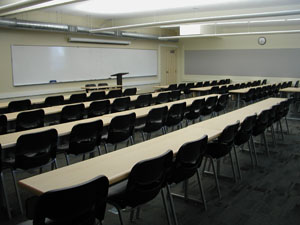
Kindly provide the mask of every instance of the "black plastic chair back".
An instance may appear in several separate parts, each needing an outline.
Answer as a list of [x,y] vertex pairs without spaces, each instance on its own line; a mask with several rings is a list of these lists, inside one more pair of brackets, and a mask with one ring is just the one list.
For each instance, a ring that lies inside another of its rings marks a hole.
[[45,114],[43,109],[39,109],[39,110],[30,111],[22,112],[17,115],[16,122],[16,131],[19,131],[32,129],[42,127],[44,126],[44,120]]
[[190,89],[195,87],[195,84],[193,83],[187,83],[186,88],[185,86],[184,92],[187,96],[189,94],[192,92]]
[[169,93],[169,101],[173,101],[180,100],[181,92],[180,90],[175,90],[170,92]]
[[7,117],[4,115],[0,115],[0,135],[8,133],[7,132]]
[[166,181],[167,172],[171,165],[173,156],[173,152],[170,150],[165,153],[159,156],[150,159],[144,160],[136,164],[132,169],[129,175],[126,190],[126,195],[125,200],[128,206],[133,207],[143,204],[150,201],[155,198],[162,188]]
[[228,93],[228,88],[225,84],[224,86],[219,87],[218,93],[220,94],[224,94]]
[[219,92],[219,87],[218,86],[214,86],[210,89],[209,94],[218,94]]
[[101,221],[104,219],[109,182],[107,177],[101,175],[84,183],[65,188],[49,191],[38,197],[33,218],[33,224],[38,225],[42,225],[47,224],[45,219],[50,219],[54,224],[77,225],[90,225],[95,224],[95,217]]
[[205,103],[205,99],[204,98],[202,99],[198,99],[194,100],[190,106],[188,107],[187,108],[188,112],[185,115],[185,117],[189,120],[193,120],[199,118],[201,114],[201,112],[203,108]]
[[94,91],[96,92],[92,92],[88,98],[89,101],[100,100],[105,99],[106,96],[105,91]]
[[9,102],[8,107],[8,112],[16,112],[30,109],[31,105],[31,101],[28,99],[23,100],[13,101]]
[[203,82],[197,82],[195,86],[196,87],[203,87]]
[[67,149],[67,153],[70,154],[74,154],[76,155],[89,152],[93,150],[94,150],[98,143],[100,143],[101,134],[103,129],[103,124],[102,120],[97,120],[99,121],[93,121],[93,122],[77,124],[72,128],[69,141],[69,148]]
[[229,79],[225,79],[226,84],[230,84],[231,80]]
[[122,97],[123,93],[122,95],[122,90],[118,89],[116,90],[110,90],[107,95],[106,98],[115,98]]
[[56,106],[58,105],[62,105],[64,102],[64,97],[61,95],[57,96],[50,96],[45,99],[45,103],[44,103],[46,107]]
[[203,87],[211,86],[210,81],[206,81],[203,83]]
[[184,91],[186,86],[186,84],[184,83],[180,83],[177,88],[177,90]]
[[14,165],[15,169],[18,168],[26,170],[39,167],[47,164],[52,160],[56,158],[57,139],[58,135],[55,129],[48,130],[36,133],[33,133],[22,135],[17,139],[15,155],[15,161]]
[[70,98],[69,102],[72,103],[77,103],[86,101],[87,97],[86,98],[86,93],[81,93],[79,94],[72,94],[70,97]]
[[287,87],[291,87],[292,85],[292,81],[290,81],[287,83]]
[[214,80],[211,82],[211,86],[214,86],[218,84],[218,81],[217,80]]
[[155,101],[156,105],[157,104],[167,103],[169,100],[169,93],[167,92],[161,92],[163,93],[159,93],[156,98]]
[[143,95],[139,95],[136,100],[135,104],[135,108],[139,108],[143,107],[150,106],[152,102],[152,95],[150,94],[145,94]]
[[295,83],[294,87],[299,87],[299,81],[298,79]]
[[167,89],[168,90],[172,90],[170,91],[175,90],[177,89],[177,84],[170,84]]
[[226,126],[219,137],[218,138],[218,143],[227,145],[231,147],[233,145],[235,136],[236,136],[240,123],[238,120],[236,123]]
[[226,84],[226,80],[224,79],[220,79],[222,80],[219,80],[217,84],[220,85]]
[[240,84],[235,84],[234,87],[235,91],[237,89],[240,89]]
[[268,110],[263,110],[258,116],[256,122],[256,123],[253,129],[253,135],[256,136],[263,133],[267,127],[268,125],[269,115],[270,109],[266,109]]
[[108,83],[98,83],[98,86],[108,86]]
[[252,116],[247,116],[241,124],[241,125],[235,138],[234,143],[239,146],[247,142],[252,134],[253,128],[255,125],[257,116],[255,115],[250,115]]
[[264,85],[267,83],[267,79],[264,79],[261,84]]
[[219,96],[216,106],[214,109],[215,112],[219,112],[225,109],[227,105],[229,98],[229,94],[224,94],[220,96]]
[[186,103],[184,102],[182,103],[173,104],[170,108],[168,112],[167,118],[166,121],[166,125],[169,126],[173,126],[177,125],[183,120],[186,107]]
[[168,111],[168,107],[167,106],[163,106],[165,107],[155,108],[151,109],[148,114],[146,118],[145,128],[144,126],[143,131],[144,132],[149,133],[160,130],[163,126],[164,126]]
[[134,113],[130,113],[130,114],[113,117],[111,121],[108,130],[108,135],[107,142],[110,143],[114,144],[117,143],[127,140],[131,136],[133,135],[134,126],[136,117],[136,114]]
[[124,90],[123,95],[126,96],[136,95],[137,91],[137,88],[128,88]]
[[91,103],[88,109],[88,116],[89,118],[99,116],[103,116],[101,115],[108,114],[110,111],[110,101],[108,100],[103,100],[101,101],[95,101]]
[[207,143],[208,139],[207,135],[206,135],[201,138],[195,141],[189,142],[181,146],[176,155],[176,158],[174,162],[172,167],[171,174],[168,180],[169,183],[178,183],[191,177],[197,172],[197,170],[200,166],[207,149]]
[[201,113],[203,115],[207,115],[211,114],[214,110],[217,104],[218,98],[217,96],[213,96],[209,97],[206,99],[204,107]]
[[84,110],[85,109],[84,104],[81,103],[81,104],[72,105],[64,106],[61,112],[61,116],[60,121],[62,123],[74,121],[79,120],[83,118]]
[[119,112],[124,111],[129,109],[130,103],[130,97],[123,97],[121,98],[116,98],[111,105],[111,113]]
[[239,88],[241,89],[246,88],[246,83],[241,83]]
[[85,87],[96,87],[96,84],[86,84]]

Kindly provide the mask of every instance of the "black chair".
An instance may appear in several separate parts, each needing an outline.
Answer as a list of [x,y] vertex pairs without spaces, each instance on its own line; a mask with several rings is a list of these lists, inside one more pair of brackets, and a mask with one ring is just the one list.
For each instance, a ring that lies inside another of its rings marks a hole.
[[167,89],[168,90],[173,91],[171,90],[176,90],[177,88],[177,84],[170,84]]
[[49,129],[41,132],[22,135],[17,139],[16,148],[14,154],[15,154],[14,161],[5,162],[10,167],[12,174],[17,195],[19,205],[22,215],[23,213],[23,209],[20,194],[17,185],[16,172],[33,170],[38,168],[40,173],[42,172],[42,168],[48,165],[51,165],[52,169],[57,168],[56,157],[57,143],[58,135],[56,129]]
[[211,81],[211,84],[209,85],[214,86],[218,84],[218,81],[216,80]]
[[27,225],[31,224],[38,225],[50,224],[79,225],[92,225],[96,224],[97,219],[101,225],[105,215],[105,214],[109,182],[107,177],[100,175],[83,183],[46,192],[39,196],[32,197],[26,200],[27,217],[33,221],[27,221],[19,225]]
[[218,92],[220,94],[227,94],[228,93],[228,89],[230,89],[225,85],[221,86],[220,85]]
[[31,101],[28,99],[23,100],[13,101],[9,102],[8,107],[8,112],[14,112],[26,110],[30,109],[31,105]]
[[[266,131],[268,125],[269,115],[270,109],[267,110],[263,110],[258,116],[255,125],[253,129],[253,136],[255,136],[255,137],[259,135],[261,136],[264,142],[265,149],[268,156],[270,155],[268,145],[267,143],[265,131]],[[255,149],[255,146],[254,147]]]
[[88,115],[89,118],[99,116],[103,116],[101,115],[108,114],[110,111],[110,101],[108,100],[103,100],[101,101],[95,101],[91,103],[87,111]]
[[186,87],[186,84],[184,83],[180,83],[177,88],[177,90],[184,91]]
[[118,98],[114,99],[113,103],[111,105],[111,113],[119,112],[124,111],[129,109],[130,105],[130,97],[121,97],[123,98]]
[[108,83],[98,83],[98,86],[101,86],[99,87],[104,86],[108,86]]
[[118,89],[114,90],[110,90],[107,95],[106,98],[115,98],[122,97],[123,93],[122,94],[122,90]]
[[7,214],[9,219],[11,219],[11,215],[10,206],[8,198],[8,196],[7,192],[4,178],[3,174],[3,170],[7,169],[6,168],[5,165],[2,161],[2,147],[0,143],[0,185],[2,185],[1,188],[3,192],[4,201],[6,209],[7,209]]
[[231,80],[229,79],[225,79],[226,84],[230,84]]
[[126,96],[136,95],[137,91],[137,88],[128,88],[124,90],[123,95]]
[[217,84],[219,85],[223,85],[226,84],[226,80],[224,79],[220,79],[222,80],[219,80]]
[[180,100],[181,92],[180,90],[174,90],[170,92],[169,93],[169,101],[175,101]]
[[226,112],[226,108],[229,100],[229,94],[224,94],[220,96],[219,95],[218,100],[216,106],[214,109],[214,111],[218,116],[222,110],[223,111]]
[[166,128],[171,127],[173,128],[174,131],[174,126],[177,126],[177,128],[182,128],[182,122],[184,118],[184,115],[186,107],[186,103],[184,102],[182,103],[177,103],[172,105],[169,110],[168,113],[165,124]]
[[219,86],[214,86],[209,90],[209,94],[218,94],[219,92]]
[[89,89],[86,89],[87,94],[89,91],[98,90],[96,88],[96,84],[86,84],[85,87]]
[[20,131],[32,129],[42,127],[44,126],[44,120],[45,114],[43,109],[39,109],[39,110],[30,111],[22,112],[17,115],[16,122],[16,131]]
[[70,96],[69,103],[77,103],[86,101],[87,99],[86,93],[82,93],[78,94],[73,94]]
[[241,96],[241,100],[244,104],[245,106],[252,102],[254,99],[255,88],[250,88],[248,92],[247,92]]
[[[221,198],[221,194],[218,179],[218,177],[215,166],[215,159],[217,162],[217,170],[219,174],[220,168],[220,159],[225,156],[229,154],[231,162],[232,170],[235,182],[237,180],[236,177],[234,166],[233,159],[231,152],[232,148],[234,144],[234,140],[238,130],[239,126],[239,121],[231,125],[226,126],[218,138],[214,142],[208,143],[207,151],[206,153],[206,157],[209,158],[212,166],[218,193],[220,200]],[[206,160],[203,168],[204,170],[206,166]]]
[[203,87],[203,82],[197,82],[195,86],[196,87]]
[[198,99],[194,100],[190,106],[188,106],[185,114],[186,122],[186,126],[188,126],[188,121],[193,121],[191,122],[195,123],[196,119],[200,119],[198,120],[201,121],[201,112],[203,108],[205,103],[205,99],[204,98],[202,99]]
[[165,107],[155,108],[151,109],[146,117],[146,122],[140,127],[134,129],[136,129],[141,130],[142,134],[143,141],[147,140],[146,139],[145,136],[145,132],[147,135],[147,139],[150,139],[151,135],[151,133],[161,130],[164,135],[166,132],[164,128],[165,123],[167,114],[168,112],[168,108],[167,106],[163,106]]
[[130,113],[130,114],[113,117],[108,128],[108,132],[107,137],[103,137],[104,145],[106,153],[108,152],[107,144],[111,144],[114,145],[114,150],[118,149],[117,148],[117,144],[121,142],[127,141],[127,146],[129,143],[129,139],[132,145],[133,144],[134,144],[133,134],[134,130],[134,126],[136,117],[136,113]]
[[4,115],[0,115],[0,135],[8,133],[7,132],[7,117]]
[[64,123],[78,120],[83,119],[84,110],[85,108],[83,103],[80,104],[64,106],[61,112],[60,119],[60,123]]
[[45,99],[45,104],[44,102],[45,107],[49,107],[53,106],[62,105],[64,102],[64,97],[61,95],[57,96],[50,96]]
[[211,86],[210,81],[206,81],[203,83],[203,87]]
[[136,100],[135,103],[135,108],[140,108],[150,106],[152,102],[152,95],[150,94],[142,94],[144,95],[139,95]]
[[271,135],[274,147],[276,144],[276,139],[275,135],[274,124],[276,119],[276,115],[278,111],[279,105],[273,105],[270,110],[269,112],[267,128],[270,128],[271,132]]
[[184,93],[186,97],[189,97],[192,92],[190,89],[195,87],[195,84],[193,83],[187,83],[187,84],[184,90]]
[[294,87],[299,87],[299,81],[298,79],[295,83]]
[[69,155],[82,156],[82,160],[86,160],[85,159],[86,154],[90,154],[91,158],[92,157],[94,152],[98,151],[99,155],[101,154],[99,145],[100,145],[102,131],[103,129],[103,124],[102,120],[97,120],[99,121],[96,121],[85,123],[78,124],[73,127],[71,131],[71,133],[69,137],[69,142],[67,147],[60,147],[58,148],[58,152],[64,152],[67,164],[68,165],[70,164]]
[[261,84],[264,85],[267,83],[267,79],[264,79]]
[[[175,160],[172,165],[167,181],[167,191],[173,216],[174,216],[175,224],[178,224],[173,199],[173,195],[177,197],[182,198],[189,201],[187,190],[188,184],[188,179],[192,177],[196,174],[199,187],[203,204],[206,211],[207,207],[205,197],[202,185],[200,173],[199,169],[203,160],[207,147],[207,143],[208,137],[206,135],[198,140],[193,141],[183,144],[177,152]],[[170,185],[174,183],[177,184],[181,182],[184,182],[184,196],[178,194],[171,194]]]
[[[246,143],[248,144],[248,148],[252,166],[254,168],[256,163],[257,166],[257,155],[255,149],[256,148],[251,147],[252,143],[254,145],[252,134],[256,121],[256,115],[250,115],[252,116],[247,116],[241,124],[241,125],[235,137],[234,142],[235,146],[239,146],[238,147],[243,145]],[[239,171],[238,169],[240,178],[241,178],[240,168]],[[254,161],[253,156],[254,155],[255,160],[255,164]]]
[[166,103],[169,101],[169,93],[167,92],[161,92],[163,93],[159,93],[155,99],[155,104],[159,104]]
[[165,153],[154,158],[149,159],[141,161],[134,165],[128,177],[129,179],[110,187],[108,195],[108,203],[113,205],[117,208],[120,221],[120,224],[123,225],[122,213],[122,209],[125,209],[127,206],[132,208],[131,220],[133,217],[134,209],[137,208],[138,209],[137,218],[139,214],[139,210],[140,206],[152,200],[161,192],[162,197],[167,216],[169,223],[169,215],[167,206],[165,204],[166,200],[163,192],[163,188],[166,182],[167,173],[172,163],[173,154],[170,150]]
[[205,104],[202,111],[201,110],[201,115],[204,116],[210,115],[213,116],[213,113],[215,108],[217,104],[218,98],[218,96],[210,96],[212,97],[208,97],[205,101]]
[[101,100],[105,99],[106,96],[105,91],[96,91],[94,92],[93,92],[89,95],[88,100],[90,101]]

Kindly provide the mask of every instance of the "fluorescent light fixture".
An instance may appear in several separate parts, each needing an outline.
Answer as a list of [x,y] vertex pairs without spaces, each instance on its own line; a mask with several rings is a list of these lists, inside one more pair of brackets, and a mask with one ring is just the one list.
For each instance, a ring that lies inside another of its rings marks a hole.
[[200,34],[200,25],[196,24],[190,24],[188,25],[181,25],[180,28],[180,35],[187,35],[196,34]]
[[[174,28],[182,26],[184,24],[176,24],[174,25],[168,25],[160,26],[160,28]],[[195,23],[198,25],[204,26],[215,25],[215,23]]]
[[228,25],[243,24],[247,24],[250,22],[246,21],[231,21],[229,22],[219,22],[215,24],[218,25]]
[[290,18],[292,19],[287,19],[287,21],[300,21],[300,18]]
[[173,36],[159,37],[159,40],[168,40],[186,38],[200,38],[215,37],[219,37],[236,36],[255,35],[259,35],[278,34],[289,34],[300,33],[300,30],[285,30],[281,31],[268,31],[248,32],[230,33],[211,34],[189,35],[181,36]]
[[32,5],[23,7],[21,6],[20,8],[13,10],[8,11],[0,14],[0,16],[5,16],[20,13],[35,10],[39,9],[44,8],[55,6],[56,6],[69,3],[76,2],[85,1],[83,0],[51,0],[42,2]]
[[68,40],[70,42],[88,43],[90,43],[105,44],[122,45],[128,45],[132,43],[129,41],[120,41],[114,40],[98,39],[81,38],[70,37]]
[[252,23],[265,23],[280,22],[284,22],[287,20],[283,19],[276,19],[272,20],[263,20],[251,21],[248,22]]

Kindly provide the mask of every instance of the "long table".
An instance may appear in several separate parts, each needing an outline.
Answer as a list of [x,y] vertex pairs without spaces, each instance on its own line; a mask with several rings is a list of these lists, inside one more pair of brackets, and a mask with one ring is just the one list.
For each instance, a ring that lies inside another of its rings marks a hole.
[[242,121],[246,116],[261,112],[262,110],[267,109],[278,103],[286,99],[280,98],[270,98],[265,100],[225,114],[184,128],[149,140],[141,143],[137,144],[106,154],[84,161],[64,167],[45,173],[18,181],[19,185],[24,188],[37,195],[39,195],[53,189],[63,188],[85,182],[101,174],[107,176],[111,185],[127,178],[129,173],[134,165],[139,161],[157,156],[165,152],[169,149],[173,150],[173,153],[176,154],[181,146],[186,142],[193,141],[200,138],[204,135],[208,135],[208,140],[210,141],[216,138],[226,126],[239,120]]
[[207,98],[211,96],[217,96],[215,94],[211,95],[197,97],[185,99],[180,100],[167,103],[159,104],[141,108],[136,109],[128,110],[121,112],[106,114],[102,116],[85,119],[75,121],[71,122],[54,125],[22,131],[0,135],[0,142],[2,146],[3,149],[8,148],[15,146],[17,140],[21,135],[36,132],[44,131],[53,128],[57,130],[59,136],[69,135],[72,129],[76,124],[88,122],[96,121],[100,119],[103,121],[104,126],[105,126],[109,125],[112,118],[116,116],[121,115],[128,114],[132,112],[135,112],[137,118],[146,116],[150,110],[154,108],[166,106],[169,108],[174,104],[177,103],[186,102],[187,106],[191,105],[194,100],[198,99]]

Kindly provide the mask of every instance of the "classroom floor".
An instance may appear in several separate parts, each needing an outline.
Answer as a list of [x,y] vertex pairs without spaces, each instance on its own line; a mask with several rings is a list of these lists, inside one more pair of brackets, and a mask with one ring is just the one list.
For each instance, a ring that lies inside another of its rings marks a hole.
[[[252,170],[249,154],[243,151],[238,151],[242,173],[242,180],[236,183],[231,179],[220,179],[220,184],[222,200],[218,200],[217,191],[215,188],[214,177],[207,175],[203,175],[202,179],[208,207],[207,211],[200,205],[178,199],[175,199],[175,207],[180,225],[196,225],[200,224],[205,225],[270,225],[298,225],[300,220],[300,152],[299,145],[300,121],[289,120],[290,134],[284,136],[284,140],[281,140],[280,135],[277,135],[277,146],[272,145],[270,133],[267,134],[270,149],[272,152],[270,158],[263,154],[258,154],[258,160],[259,166]],[[163,225],[167,223],[160,194],[151,202],[142,207],[141,212],[141,218],[132,223],[141,225],[158,224]],[[13,212],[13,219],[9,221],[4,216],[3,209],[0,213],[0,225],[13,225],[25,220],[25,217],[20,215],[10,173],[5,172],[5,179],[8,186],[10,203],[15,210]],[[119,224],[118,216],[114,213],[114,209],[108,204],[104,224],[107,225]],[[189,194],[200,198],[196,177],[189,180]],[[225,158],[222,162],[222,175],[232,176],[231,166],[229,158]],[[177,185],[172,187],[172,191],[182,192],[182,184]],[[65,165],[65,160],[63,156],[58,156],[58,162],[60,166]],[[125,224],[131,224],[129,221],[129,212],[124,212],[124,216]],[[26,199],[31,194],[22,190],[21,195],[22,199]],[[136,142],[141,141],[140,133],[136,133]],[[256,147],[264,153],[264,147],[257,144]],[[20,179],[30,175],[26,174],[21,174],[17,177]],[[74,163],[80,159],[72,159]],[[255,141],[260,142],[259,137]]]

